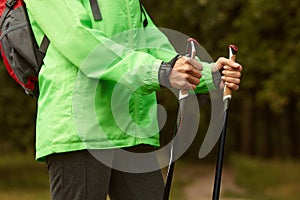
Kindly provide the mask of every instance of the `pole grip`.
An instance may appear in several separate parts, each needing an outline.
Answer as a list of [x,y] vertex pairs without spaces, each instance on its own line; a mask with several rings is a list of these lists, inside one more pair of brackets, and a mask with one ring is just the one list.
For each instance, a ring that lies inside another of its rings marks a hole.
[[[238,47],[234,45],[229,45],[229,59],[230,59],[234,61],[236,61],[236,56],[238,49]],[[230,100],[232,96],[232,90],[225,85],[224,87],[223,100],[228,99]]]
[[[189,38],[188,40],[187,38],[187,41],[186,56],[193,59],[197,56],[196,55],[197,47],[201,45],[193,38]],[[179,91],[179,100],[180,100],[188,96],[189,94],[189,90],[185,90],[183,89]]]

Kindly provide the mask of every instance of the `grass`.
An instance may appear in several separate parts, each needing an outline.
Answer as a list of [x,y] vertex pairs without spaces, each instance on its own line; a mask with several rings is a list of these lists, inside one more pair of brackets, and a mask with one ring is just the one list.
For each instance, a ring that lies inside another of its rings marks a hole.
[[50,199],[49,189],[48,176],[45,164],[36,162],[33,155],[29,155],[11,154],[9,155],[5,154],[1,154],[0,159],[0,199],[3,200],[41,200],[41,199],[45,200]]
[[[231,188],[224,189],[222,193],[223,198],[229,199],[257,200],[298,200],[300,195],[300,161],[290,160],[284,160],[274,159],[270,160],[266,159],[249,157],[239,155],[235,155],[230,157],[230,161],[226,163],[226,167],[232,169],[235,175],[232,177],[236,187],[235,189]],[[183,193],[185,188],[192,183],[196,183],[196,180],[203,180],[203,182],[208,181],[205,178],[205,174],[210,173],[211,179],[213,179],[212,167],[214,172],[214,164],[196,163],[183,162],[179,161],[176,167],[172,186],[171,195],[171,200],[195,200],[193,199],[185,199]],[[202,185],[198,185],[199,190]],[[223,182],[228,181],[224,179]],[[209,200],[211,197],[207,197]],[[206,199],[202,197],[201,199]]]
[[300,195],[300,161],[284,160],[270,160],[258,158],[252,158],[241,156],[234,156],[231,160],[232,165],[237,175],[236,183],[241,187],[246,188],[246,192],[245,197],[250,199],[279,200],[298,200]]
[[[236,176],[235,183],[246,191],[242,193],[236,193],[224,191],[224,195],[232,199],[265,200],[298,200],[300,195],[300,162],[289,160],[268,160],[235,155],[230,159],[229,166],[234,169]],[[0,200],[50,200],[49,189],[48,176],[46,167],[44,163],[37,163],[34,159],[33,155],[27,155],[13,154],[9,155],[0,155]],[[192,200],[190,199],[184,199],[183,188],[197,180],[202,178],[208,171],[210,165],[200,164],[200,169],[198,164],[179,161],[176,165],[173,183],[171,193],[172,200]]]

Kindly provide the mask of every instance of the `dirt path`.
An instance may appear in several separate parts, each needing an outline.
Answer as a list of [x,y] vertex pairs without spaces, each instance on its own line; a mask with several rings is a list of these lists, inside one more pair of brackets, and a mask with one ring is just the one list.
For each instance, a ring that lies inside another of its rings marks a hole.
[[[184,200],[211,200],[212,196],[214,177],[214,165],[201,165],[191,164],[179,167],[177,175],[179,180],[176,180],[181,182],[185,185],[182,191],[183,191]],[[225,200],[243,200],[239,198],[224,198],[222,194],[225,192],[232,194],[242,194],[246,191],[244,189],[236,185],[235,180],[235,174],[232,169],[228,167],[223,168],[222,178],[221,197],[220,199]]]

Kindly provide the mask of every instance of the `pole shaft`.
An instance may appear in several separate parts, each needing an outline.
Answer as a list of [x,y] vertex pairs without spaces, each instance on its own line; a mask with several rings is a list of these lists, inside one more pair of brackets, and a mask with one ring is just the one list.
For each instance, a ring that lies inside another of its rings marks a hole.
[[[230,102],[232,94],[232,91],[226,86],[225,86],[223,95],[224,107],[224,115],[222,125],[222,130],[219,143],[219,147],[218,151],[216,167],[215,172],[214,186],[212,200],[219,200],[221,186],[222,170],[224,157],[225,145],[226,136],[227,122],[228,115]],[[234,45],[229,45],[229,59],[230,59],[234,61],[236,60],[236,54],[238,50],[238,48]]]
[[[225,147],[226,133],[227,121],[228,113],[228,109],[226,109],[224,114],[222,130],[219,143],[219,149],[217,159],[218,157],[215,172],[214,187],[212,200],[219,200],[221,185],[222,172],[222,168],[223,164]],[[229,100],[227,99],[228,102],[229,104]]]
[[[166,182],[163,195],[163,200],[169,200],[171,187],[172,181],[175,165],[175,161],[173,157],[174,153],[174,142],[172,139],[172,146],[170,154],[170,162],[166,179]],[[185,102],[185,98],[189,95],[188,90],[180,90],[179,93],[179,108],[177,114],[178,114],[177,119],[177,124],[176,128],[174,132],[174,136],[176,135],[179,130],[180,132],[182,120],[184,107]],[[186,56],[190,57],[190,58],[194,59],[196,55],[196,51],[199,44],[195,39],[191,38],[190,37],[187,41],[187,49]]]

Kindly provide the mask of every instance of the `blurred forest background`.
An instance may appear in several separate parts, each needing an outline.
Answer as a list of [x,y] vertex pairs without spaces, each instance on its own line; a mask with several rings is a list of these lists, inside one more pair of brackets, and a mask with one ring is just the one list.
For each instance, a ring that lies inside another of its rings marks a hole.
[[[300,0],[228,0],[224,1],[214,0],[141,0],[145,7],[157,26],[176,30],[195,38],[204,47],[214,60],[221,56],[227,57],[228,53],[227,44],[235,44],[239,47],[238,62],[244,65],[242,83],[239,91],[234,93],[228,124],[228,140],[226,146],[227,155],[236,154],[265,159],[271,159],[284,160],[289,159],[296,160],[300,159],[300,138],[299,134],[300,110],[300,80],[298,71],[300,60]],[[4,155],[10,152],[24,152],[34,155],[34,141],[36,106],[35,100],[25,95],[22,90],[8,75],[1,65],[0,74],[0,155]],[[207,113],[201,116],[199,133],[193,145],[183,157],[193,161],[198,160],[197,155],[203,135],[206,131],[210,119],[209,110],[209,97],[202,94],[199,98],[201,109],[207,109]],[[177,108],[170,108],[173,112]]]
[[[239,48],[237,59],[244,67],[241,87],[239,91],[234,94],[230,111],[229,132],[229,150],[249,155],[258,155],[264,157],[287,157],[300,158],[300,138],[299,134],[300,110],[300,80],[297,72],[300,59],[300,1],[294,0],[289,1],[279,0],[268,1],[264,0],[228,0],[224,1],[212,0],[189,0],[183,1],[177,0],[149,1],[144,3],[154,21],[161,27],[165,27],[179,31],[197,39],[202,46],[207,50],[215,61],[219,56],[228,56],[227,44],[236,44]],[[203,120],[204,124],[201,124],[200,129],[204,128],[207,121]]]
[[[239,91],[235,93],[232,103],[229,127],[230,136],[228,149],[241,153],[266,157],[287,157],[300,158],[300,138],[299,134],[300,110],[300,80],[299,76],[300,46],[300,1],[296,0],[285,1],[281,0],[275,0],[271,2],[264,0],[228,0],[224,1],[212,0],[200,0],[190,1],[171,0],[157,1],[143,0],[142,2],[149,13],[158,26],[175,30],[196,38],[203,47],[207,50],[214,60],[221,56],[227,57],[228,52],[227,45],[233,43],[239,47],[238,60],[244,67],[241,87]],[[1,136],[0,145],[0,152],[15,150],[32,151],[33,146],[36,106],[35,100],[25,95],[22,90],[8,75],[2,66],[0,72],[0,108],[1,112],[0,119],[1,126],[0,131]],[[204,132],[210,116],[205,117],[201,115],[203,122],[200,127]]]

